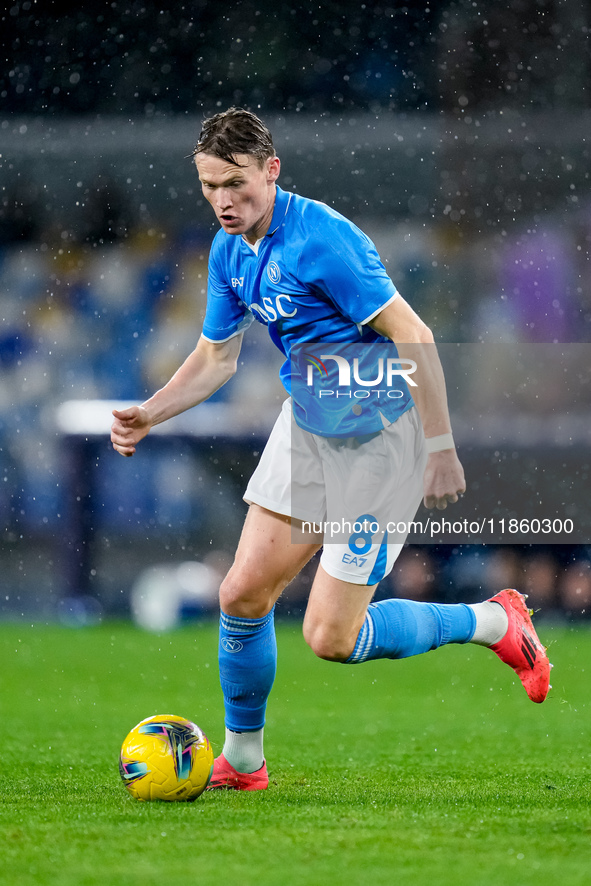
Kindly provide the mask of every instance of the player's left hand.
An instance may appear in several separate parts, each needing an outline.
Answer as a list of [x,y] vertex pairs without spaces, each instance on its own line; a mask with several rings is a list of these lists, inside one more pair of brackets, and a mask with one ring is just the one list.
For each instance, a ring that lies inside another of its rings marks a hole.
[[447,505],[458,501],[458,496],[464,493],[466,489],[464,473],[462,466],[457,456],[455,449],[450,449],[429,454],[424,476],[424,503],[427,508],[445,509]]

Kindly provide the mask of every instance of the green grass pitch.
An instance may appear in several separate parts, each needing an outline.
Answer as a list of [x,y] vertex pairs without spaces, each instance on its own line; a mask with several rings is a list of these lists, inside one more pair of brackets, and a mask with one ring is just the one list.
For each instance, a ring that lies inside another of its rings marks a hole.
[[180,882],[253,886],[344,884],[464,886],[573,886],[591,881],[591,708],[589,703],[591,631],[542,625],[540,632],[555,665],[552,694],[543,706],[532,705],[512,672],[487,651],[474,646],[451,647],[414,659],[349,667],[318,661],[304,644],[298,624],[279,624],[279,672],[269,707],[266,748],[272,784],[266,793],[209,793],[192,804],[136,803],[118,779],[118,750],[126,732],[142,718],[157,713],[175,713],[194,719],[208,733],[217,754],[223,738],[222,705],[216,666],[217,629],[214,624],[198,624],[164,636],[147,635],[124,623],[77,631],[55,626],[4,624],[0,626],[0,883],[23,886],[104,884],[158,886]]

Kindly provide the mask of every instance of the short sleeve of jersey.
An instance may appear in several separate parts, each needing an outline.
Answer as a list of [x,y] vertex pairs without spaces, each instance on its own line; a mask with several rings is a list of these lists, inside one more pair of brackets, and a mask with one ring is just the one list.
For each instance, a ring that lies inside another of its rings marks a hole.
[[223,271],[223,258],[215,238],[210,253],[208,265],[208,280],[206,313],[202,333],[204,338],[213,342],[223,342],[238,334],[248,327],[253,319],[251,312],[247,309],[246,305],[240,301],[230,286]]
[[373,243],[360,229],[343,217],[335,214],[327,207],[327,223],[315,227],[301,253],[298,275],[305,282],[328,295],[341,312],[356,324],[366,324],[398,295],[396,287],[388,275]]

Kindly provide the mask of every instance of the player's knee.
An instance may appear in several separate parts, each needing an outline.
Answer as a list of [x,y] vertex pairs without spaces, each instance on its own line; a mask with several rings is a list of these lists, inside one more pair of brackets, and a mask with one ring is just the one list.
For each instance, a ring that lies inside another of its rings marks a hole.
[[343,634],[332,626],[304,624],[303,632],[305,641],[316,655],[320,658],[328,661],[343,662],[349,658],[353,651],[355,644],[355,639]]
[[238,616],[246,618],[261,618],[269,612],[273,605],[273,601],[268,594],[261,593],[259,589],[251,586],[245,578],[238,576],[231,570],[221,584],[219,593],[220,605],[221,610],[228,615]]

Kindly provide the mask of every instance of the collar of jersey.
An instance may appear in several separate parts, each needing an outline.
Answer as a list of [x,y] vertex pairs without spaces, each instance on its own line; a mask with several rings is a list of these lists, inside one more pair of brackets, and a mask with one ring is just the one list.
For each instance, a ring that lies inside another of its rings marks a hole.
[[270,226],[265,236],[272,236],[278,229],[286,216],[293,194],[284,191],[278,186],[276,186],[276,194],[273,214]]
[[280,187],[276,185],[276,191],[273,215],[269,229],[265,235],[257,241],[254,245],[250,243],[242,237],[244,243],[258,255],[259,247],[264,238],[273,236],[281,225],[287,213],[293,194],[283,191]]

